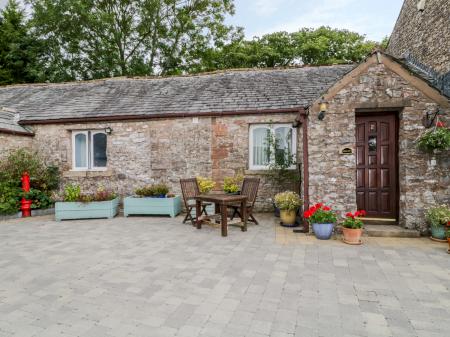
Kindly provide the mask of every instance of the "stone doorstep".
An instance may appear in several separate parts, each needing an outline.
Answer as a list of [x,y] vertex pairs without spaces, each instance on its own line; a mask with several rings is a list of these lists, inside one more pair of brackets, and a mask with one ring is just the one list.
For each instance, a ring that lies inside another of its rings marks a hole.
[[365,234],[370,237],[390,237],[411,238],[415,238],[420,237],[420,232],[416,230],[408,229],[395,225],[370,225],[364,224],[364,230]]

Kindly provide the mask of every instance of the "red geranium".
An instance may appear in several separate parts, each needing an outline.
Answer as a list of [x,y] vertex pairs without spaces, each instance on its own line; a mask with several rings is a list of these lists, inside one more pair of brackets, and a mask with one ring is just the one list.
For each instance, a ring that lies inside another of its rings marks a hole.
[[445,127],[444,123],[442,121],[438,121],[436,124],[436,127]]
[[329,211],[332,209],[330,207],[326,206],[325,205],[322,209],[325,211]]
[[335,213],[331,210],[331,207],[327,206],[322,203],[316,203],[316,204],[312,206],[307,210],[304,213],[304,217],[311,223],[333,223],[336,221],[336,217]]
[[358,210],[353,213],[352,212],[348,212],[345,214],[346,218],[342,224],[343,227],[356,229],[361,228],[363,227],[363,223],[360,219],[356,219],[359,217],[363,217],[367,214],[365,210]]
[[347,212],[346,215],[346,217],[349,217],[354,218],[354,217],[353,213],[349,212]]

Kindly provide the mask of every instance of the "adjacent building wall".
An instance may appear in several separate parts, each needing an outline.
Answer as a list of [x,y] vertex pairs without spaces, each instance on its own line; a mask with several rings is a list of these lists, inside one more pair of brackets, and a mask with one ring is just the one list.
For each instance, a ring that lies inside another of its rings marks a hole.
[[329,203],[341,212],[356,210],[356,192],[355,155],[340,155],[340,150],[344,147],[351,147],[355,154],[355,108],[401,107],[398,115],[399,121],[399,166],[400,210],[399,219],[400,225],[410,228],[425,229],[424,209],[432,205],[450,202],[450,185],[449,166],[450,162],[448,154],[434,155],[425,154],[417,149],[415,141],[423,130],[422,117],[426,111],[435,111],[437,104],[401,77],[387,68],[384,64],[374,64],[354,78],[334,95],[330,102],[325,119],[321,122],[317,118],[317,111],[309,115],[309,152],[310,194],[312,203],[322,201]]
[[400,58],[409,52],[415,59],[430,67],[439,73],[444,74],[450,71],[450,1],[446,0],[420,0],[425,2],[424,10],[420,11],[417,6],[419,0],[405,0],[401,11],[390,39],[387,51],[392,55]]
[[[80,184],[85,191],[93,192],[101,185],[115,190],[122,195],[132,194],[135,188],[151,183],[158,182],[167,182],[173,192],[180,193],[179,179],[198,176],[211,177],[217,182],[219,189],[223,177],[237,174],[256,175],[262,178],[257,204],[257,209],[266,210],[271,208],[271,199],[276,191],[261,172],[248,171],[249,125],[255,123],[292,123],[299,116],[294,113],[278,114],[269,115],[253,115],[226,117],[179,118],[121,122],[37,125],[33,127],[35,134],[33,146],[42,153],[48,162],[59,166],[63,173],[63,185],[72,182]],[[103,129],[108,126],[114,129],[107,139],[108,170],[98,172],[82,172],[72,171],[72,157],[71,130],[90,129]],[[301,139],[301,132],[298,132],[298,139]],[[301,158],[300,152],[297,158]]]
[[29,136],[11,134],[7,133],[0,132],[0,160],[7,156],[10,151],[21,148],[31,148],[33,140],[33,137]]

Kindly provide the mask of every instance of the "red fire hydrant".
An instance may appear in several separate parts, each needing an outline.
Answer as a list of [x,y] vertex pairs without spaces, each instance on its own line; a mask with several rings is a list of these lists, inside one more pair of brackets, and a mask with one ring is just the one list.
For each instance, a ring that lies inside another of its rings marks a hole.
[[[30,217],[31,215],[31,208],[32,200],[27,200],[24,198],[22,198],[21,203],[22,217]],[[22,189],[25,193],[30,191],[30,178],[28,172],[24,172],[21,179],[22,185]]]

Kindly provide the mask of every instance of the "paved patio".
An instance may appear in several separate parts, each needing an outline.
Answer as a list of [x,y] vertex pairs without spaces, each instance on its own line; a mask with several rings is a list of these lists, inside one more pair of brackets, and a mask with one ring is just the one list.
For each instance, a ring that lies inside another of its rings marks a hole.
[[224,336],[228,337],[343,336],[450,336],[450,256],[446,252],[446,244],[435,243],[426,238],[408,239],[366,238],[363,246],[348,246],[336,240],[320,242],[310,237],[277,227],[273,218],[260,215],[261,226],[250,226],[248,232],[243,233],[237,228],[231,228],[227,238],[221,238],[218,228],[204,227],[201,231],[181,223],[182,218],[117,218],[110,220],[55,222],[49,217],[0,222],[0,336],[68,336],[93,337]]

